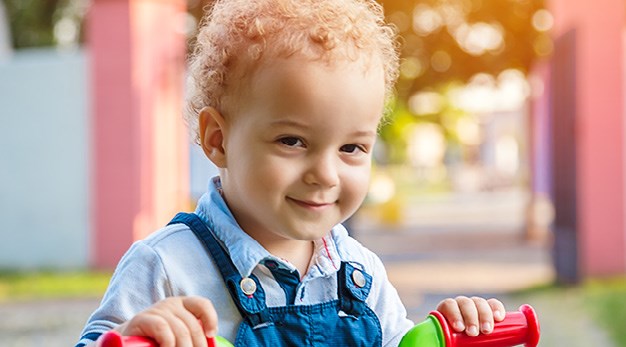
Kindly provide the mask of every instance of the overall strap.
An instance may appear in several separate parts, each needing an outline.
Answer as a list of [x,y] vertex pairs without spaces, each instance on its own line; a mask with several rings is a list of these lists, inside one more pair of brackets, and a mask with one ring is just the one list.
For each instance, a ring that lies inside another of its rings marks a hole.
[[265,301],[265,294],[258,279],[254,274],[249,277],[243,278],[238,271],[229,256],[217,240],[204,221],[198,215],[191,213],[178,213],[167,225],[184,224],[188,226],[196,236],[203,244],[215,262],[228,289],[231,296],[243,318],[247,320],[253,327],[270,321],[269,315]]
[[196,214],[190,213],[181,213],[183,212],[177,214],[167,225],[178,224],[183,224],[187,225],[204,245],[215,261],[222,276],[225,281],[229,278],[233,276],[239,275],[238,271],[225,251],[224,251],[215,237],[204,222]]
[[369,294],[372,284],[372,277],[364,271],[348,262],[341,262],[341,267],[337,274],[338,278],[338,296],[340,309],[347,314],[357,317],[362,314],[366,307],[365,301]]

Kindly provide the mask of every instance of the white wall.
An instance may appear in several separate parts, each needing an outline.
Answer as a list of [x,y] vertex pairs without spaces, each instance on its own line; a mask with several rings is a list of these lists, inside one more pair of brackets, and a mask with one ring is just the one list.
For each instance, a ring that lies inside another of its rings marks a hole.
[[86,56],[82,51],[72,52],[58,52],[53,49],[16,51],[9,60],[0,61],[0,268],[79,268],[88,266],[89,207],[88,114],[88,89]]
[[194,143],[190,143],[190,196],[194,203],[200,196],[206,192],[210,178],[218,174],[219,172],[217,168],[205,155],[200,146]]

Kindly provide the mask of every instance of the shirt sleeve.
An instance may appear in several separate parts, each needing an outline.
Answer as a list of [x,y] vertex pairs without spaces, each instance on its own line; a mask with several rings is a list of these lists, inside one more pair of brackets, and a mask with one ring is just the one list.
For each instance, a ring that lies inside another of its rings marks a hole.
[[138,241],[130,248],[120,261],[113,275],[100,305],[88,320],[81,334],[81,338],[76,347],[80,347],[91,344],[102,334],[129,320],[139,312],[144,310],[153,304],[171,295],[172,291],[161,259],[154,249],[142,241]]
[[379,257],[372,253],[371,256],[372,275],[374,283],[371,291],[368,297],[367,302],[370,307],[376,314],[380,322],[383,336],[383,346],[388,347],[394,347],[398,346],[403,336],[414,326],[414,322],[407,318],[407,311],[398,294],[395,288],[388,279],[385,267]]

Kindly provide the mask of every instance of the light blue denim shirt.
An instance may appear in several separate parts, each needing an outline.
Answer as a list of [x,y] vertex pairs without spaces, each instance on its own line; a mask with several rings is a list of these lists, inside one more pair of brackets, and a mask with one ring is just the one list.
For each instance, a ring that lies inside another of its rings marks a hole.
[[[211,300],[219,316],[219,335],[233,342],[242,318],[231,298],[218,270],[212,259],[202,244],[188,227],[182,224],[175,224],[160,229],[143,240],[135,242],[119,262],[99,308],[90,317],[81,335],[81,343],[90,344],[92,338],[113,328],[158,301],[170,296],[202,296]],[[395,289],[388,280],[384,266],[377,256],[348,235],[343,225],[337,225],[323,238],[314,242],[315,250],[308,270],[298,286],[295,305],[310,305],[337,299],[337,274],[341,261],[349,261],[360,266],[373,277],[372,287],[366,302],[379,318],[383,331],[383,346],[397,346],[401,338],[415,324],[406,318],[406,311]],[[285,293],[264,263],[268,260],[274,260],[280,266],[295,271],[295,266],[271,254],[240,228],[221,196],[219,178],[215,177],[210,182],[208,192],[201,197],[195,212],[205,221],[230,255],[234,264],[242,276],[246,277],[253,273],[258,277],[265,291],[268,306],[284,306],[287,300]]]

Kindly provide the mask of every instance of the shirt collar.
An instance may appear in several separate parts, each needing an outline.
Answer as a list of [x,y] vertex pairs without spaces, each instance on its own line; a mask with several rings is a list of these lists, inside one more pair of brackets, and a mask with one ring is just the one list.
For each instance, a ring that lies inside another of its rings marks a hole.
[[[221,194],[221,183],[218,175],[210,180],[208,190],[199,200],[196,212],[207,224],[218,240],[222,242],[236,268],[243,277],[248,277],[259,263],[263,263],[268,260],[274,260],[282,267],[295,270],[293,265],[271,254],[260,244],[241,229],[228,207]],[[336,273],[340,266],[341,261],[337,246],[343,238],[347,237],[347,232],[343,226],[339,224],[333,228],[329,235],[314,241],[315,251],[306,278],[326,276]]]
[[309,278],[330,276],[339,270],[342,260],[338,251],[338,241],[347,236],[347,232],[342,225],[337,225],[332,229],[330,234],[318,240],[314,240],[315,250],[314,255],[306,277]]
[[218,175],[211,179],[209,184],[208,191],[199,199],[196,214],[202,218],[207,224],[218,240],[222,242],[236,268],[243,277],[248,277],[260,261],[272,255],[257,242],[241,229],[228,207],[221,194],[221,183]]

